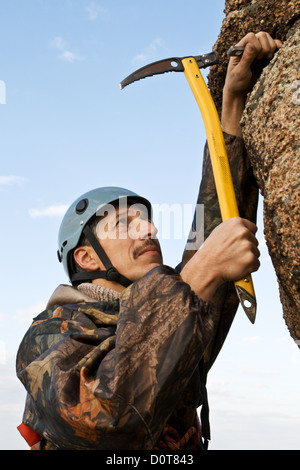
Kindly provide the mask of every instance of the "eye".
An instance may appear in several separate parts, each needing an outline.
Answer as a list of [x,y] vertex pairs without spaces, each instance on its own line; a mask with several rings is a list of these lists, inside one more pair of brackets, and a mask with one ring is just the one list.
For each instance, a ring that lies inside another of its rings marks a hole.
[[149,215],[147,211],[140,211],[138,214],[138,218],[141,220],[151,222],[150,217],[149,219]]
[[128,220],[126,216],[121,217],[119,218],[118,219],[116,223],[116,227],[127,227]]

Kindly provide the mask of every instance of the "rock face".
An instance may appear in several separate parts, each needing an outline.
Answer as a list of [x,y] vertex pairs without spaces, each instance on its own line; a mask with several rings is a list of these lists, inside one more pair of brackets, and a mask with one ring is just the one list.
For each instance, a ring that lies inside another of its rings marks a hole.
[[224,0],[226,17],[223,22],[219,36],[215,44],[214,49],[218,51],[220,55],[220,60],[218,65],[211,67],[211,71],[208,78],[208,83],[217,108],[221,109],[222,85],[224,84],[228,61],[226,52],[230,46],[235,44],[244,36],[249,32],[253,32],[266,31],[274,38],[284,41],[291,28],[293,27],[300,15],[300,0]]
[[300,8],[300,1],[256,0],[227,0],[225,11],[227,15],[223,23],[220,35],[215,46],[221,56],[220,64],[211,68],[209,79],[209,87],[220,112],[221,106],[221,93],[225,78],[227,64],[226,50],[248,32],[268,31],[273,37],[283,40],[283,47],[277,52],[272,60],[263,70],[254,88],[248,97],[241,124],[245,143],[257,182],[264,199],[264,216],[265,236],[270,255],[277,275],[284,317],[291,336],[300,345],[300,207],[300,147],[299,140],[300,128],[299,123],[300,101],[300,22],[299,18]]

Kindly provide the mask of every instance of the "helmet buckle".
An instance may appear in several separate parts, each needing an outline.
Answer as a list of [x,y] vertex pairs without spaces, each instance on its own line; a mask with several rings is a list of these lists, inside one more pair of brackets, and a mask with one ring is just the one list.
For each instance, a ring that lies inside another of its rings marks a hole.
[[111,281],[118,281],[120,276],[119,274],[114,267],[110,267],[106,272],[106,280]]

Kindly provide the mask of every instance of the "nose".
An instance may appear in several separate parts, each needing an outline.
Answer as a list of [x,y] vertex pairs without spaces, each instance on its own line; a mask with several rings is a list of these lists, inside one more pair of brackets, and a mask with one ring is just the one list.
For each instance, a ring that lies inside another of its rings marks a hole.
[[158,238],[156,236],[158,232],[157,228],[154,225],[150,220],[148,220],[140,219],[136,221],[137,224],[135,228],[136,236],[133,238],[142,239],[140,240],[150,239],[154,239]]
[[143,239],[152,238],[150,239],[156,238],[158,231],[157,229],[151,221],[141,220],[140,223],[140,238]]

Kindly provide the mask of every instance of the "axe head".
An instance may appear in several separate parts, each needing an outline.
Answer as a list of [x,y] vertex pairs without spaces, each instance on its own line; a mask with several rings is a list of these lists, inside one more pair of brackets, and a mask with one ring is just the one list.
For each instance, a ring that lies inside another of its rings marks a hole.
[[166,59],[154,62],[143,67],[137,70],[124,79],[120,84],[120,88],[122,89],[126,86],[134,82],[154,75],[161,74],[168,72],[183,72],[184,68],[182,62],[182,60],[186,58],[193,57],[196,61],[199,68],[205,68],[218,63],[219,56],[216,50],[212,52],[207,54],[196,56],[189,56],[180,58],[176,57]]

